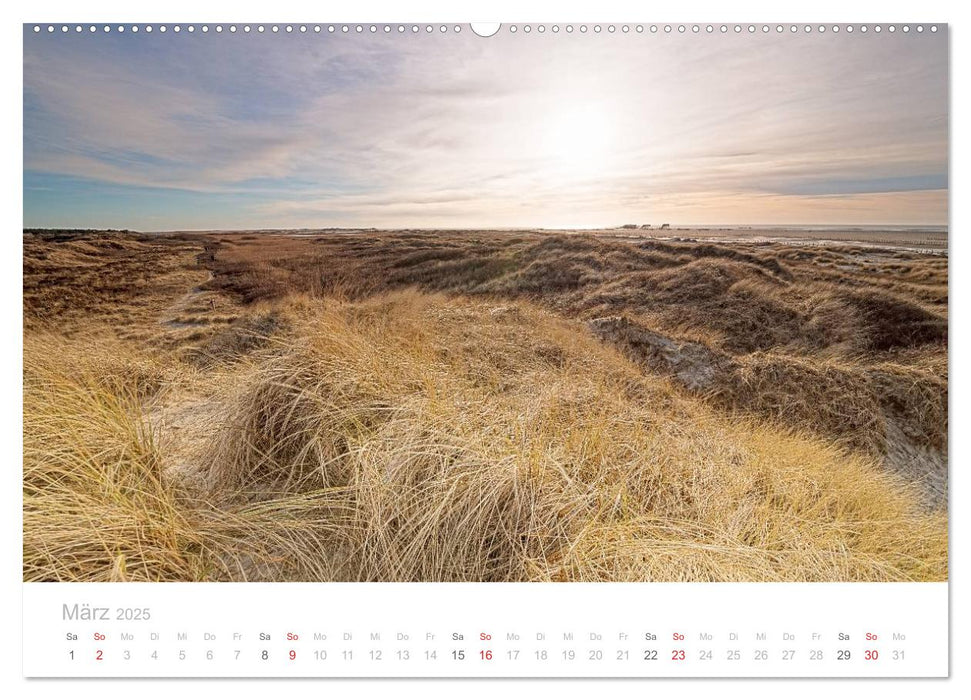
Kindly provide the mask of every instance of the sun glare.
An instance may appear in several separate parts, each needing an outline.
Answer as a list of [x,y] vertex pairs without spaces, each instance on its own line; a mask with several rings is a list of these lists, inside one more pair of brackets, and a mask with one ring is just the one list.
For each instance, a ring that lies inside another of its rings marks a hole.
[[550,120],[546,136],[547,151],[551,166],[557,173],[571,178],[587,176],[602,173],[606,168],[612,152],[614,127],[609,112],[596,105],[580,105],[563,110]]

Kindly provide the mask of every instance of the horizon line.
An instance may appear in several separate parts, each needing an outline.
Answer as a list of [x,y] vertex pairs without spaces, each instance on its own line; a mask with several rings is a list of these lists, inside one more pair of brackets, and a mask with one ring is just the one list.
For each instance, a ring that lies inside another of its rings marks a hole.
[[233,232],[324,231],[523,231],[530,230],[553,231],[650,231],[677,230],[729,230],[740,229],[781,230],[819,228],[831,230],[878,229],[938,229],[949,230],[950,223],[942,224],[931,223],[823,224],[804,223],[796,224],[767,224],[763,223],[741,224],[664,224],[659,225],[635,224],[596,226],[538,226],[534,225],[500,226],[318,226],[245,228],[247,227],[148,229],[109,227],[23,226],[23,232],[54,231],[99,232],[123,232],[153,234],[180,233]]

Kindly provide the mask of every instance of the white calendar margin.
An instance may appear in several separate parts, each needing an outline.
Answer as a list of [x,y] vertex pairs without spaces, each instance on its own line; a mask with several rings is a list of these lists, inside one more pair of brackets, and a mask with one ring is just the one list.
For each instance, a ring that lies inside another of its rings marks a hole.
[[[275,0],[269,9],[264,2],[237,0],[230,10],[186,0],[170,0],[162,7],[112,0],[87,0],[83,5],[65,0],[49,0],[43,3],[9,4],[3,8],[6,33],[0,70],[8,102],[15,103],[22,84],[22,23],[32,21],[97,21],[105,19],[128,22],[240,20],[266,19],[269,11],[278,19],[337,21],[429,21],[441,20],[572,21],[715,21],[745,19],[790,22],[817,20],[833,22],[940,20],[952,23],[951,125],[971,119],[971,88],[965,88],[971,64],[971,27],[957,5],[946,0],[923,0],[919,4],[898,0],[885,0],[877,6],[835,0],[782,4],[765,0],[736,0],[730,4],[708,0],[678,3],[676,7],[616,0],[598,0],[595,5],[574,0],[528,5],[514,0],[475,1],[457,6],[447,0],[415,0],[405,3],[388,0],[362,0],[341,6],[297,0]],[[909,700],[928,692],[937,697],[966,695],[968,674],[959,666],[952,668],[952,682],[926,681],[824,681],[817,683],[790,683],[784,680],[734,681],[726,688],[721,683],[702,680],[653,681],[650,686],[618,681],[547,681],[543,687],[561,698],[589,698],[593,693],[650,694],[681,698],[718,696],[726,692],[752,697],[818,698],[820,694],[842,696],[864,692]],[[219,691],[233,693],[235,699],[255,698],[284,692],[293,697],[321,697],[321,692],[353,694],[357,697],[385,697],[393,692],[432,697],[494,698],[497,693],[534,695],[542,689],[529,681],[471,684],[453,680],[411,682],[393,688],[383,681],[332,681],[324,686],[300,681],[255,683],[246,680],[220,681]],[[21,676],[22,648],[18,634],[7,634],[2,642],[4,677],[10,689],[35,698],[105,698],[112,697],[169,698],[172,692],[213,693],[217,688],[207,681],[186,681],[176,686],[125,681],[92,681],[66,686],[59,682],[26,682]],[[3,374],[2,436],[8,464],[17,465],[22,455],[20,388],[21,349],[10,344],[0,348],[0,357],[11,370]],[[19,236],[0,236],[3,292],[0,310],[4,327],[17,332],[21,329],[21,242]],[[952,126],[951,231],[971,231],[971,218],[954,192],[969,176],[967,136]],[[2,170],[6,193],[22,191],[21,112],[11,108],[2,114],[6,147]],[[950,275],[952,324],[949,343],[954,354],[968,346],[966,330],[971,299],[964,274]],[[962,596],[951,594],[951,659],[961,659],[971,653],[961,631],[971,629]],[[14,562],[3,581],[4,600],[16,602],[21,586],[21,543],[14,536],[3,539],[4,561]],[[963,436],[969,434],[963,397],[952,401],[950,457],[955,465],[968,453]],[[19,469],[7,469],[6,506],[2,511],[7,532],[16,533],[21,523]],[[3,208],[5,231],[16,231],[22,227],[22,202],[13,194],[14,205]],[[952,235],[950,250],[953,271],[971,265],[966,244]],[[950,374],[951,397],[967,396],[967,374],[955,363]],[[956,508],[951,509],[951,543],[964,541],[969,527]],[[950,576],[952,592],[962,585],[964,568],[952,545]],[[958,502],[965,490],[960,468],[951,472],[951,503]]]
[[[947,583],[724,583],[519,583],[497,584],[429,583],[346,584],[338,583],[197,583],[193,584],[25,583],[24,674],[33,677],[237,677],[774,677],[946,677],[948,673]],[[79,614],[84,609],[101,611],[92,621]],[[131,612],[148,620],[117,621]],[[644,660],[644,649],[652,649],[655,659]],[[812,649],[821,651],[821,659],[811,660]],[[738,659],[726,658],[729,650],[737,651]]]

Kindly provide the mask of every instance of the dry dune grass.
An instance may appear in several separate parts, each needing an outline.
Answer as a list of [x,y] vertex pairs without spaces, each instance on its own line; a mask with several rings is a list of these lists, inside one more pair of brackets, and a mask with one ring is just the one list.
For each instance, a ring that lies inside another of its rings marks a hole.
[[93,322],[104,322],[133,334],[144,336],[140,326],[153,326],[168,305],[186,293],[191,286],[205,281],[207,275],[195,265],[198,247],[177,239],[163,239],[128,233],[97,235],[81,233],[52,234],[45,235],[24,235],[23,263],[24,323],[28,330],[54,330],[61,333],[72,333],[87,327]]
[[23,547],[25,581],[165,581],[246,580],[276,568],[280,551],[289,549],[290,556],[312,558],[320,550],[313,533],[314,520],[304,520],[303,496],[215,507],[187,475],[167,468],[162,431],[152,420],[150,409],[177,387],[196,377],[184,377],[185,367],[146,360],[144,353],[102,331],[64,339],[41,334],[25,341]]
[[41,335],[25,339],[24,416],[24,567],[26,580],[77,580],[194,578],[191,552],[197,536],[177,502],[176,491],[163,475],[156,434],[144,418],[142,402],[161,387],[162,372],[138,359],[118,343],[91,342],[75,344],[67,353],[63,340]]
[[214,277],[210,285],[249,303],[301,291],[319,295],[335,293],[360,298],[376,292],[415,286],[422,289],[531,300],[571,316],[587,318],[619,312],[652,318],[669,330],[692,334],[718,348],[737,354],[772,349],[817,353],[823,351],[845,355],[882,352],[947,343],[947,259],[940,256],[875,249],[806,247],[741,242],[733,246],[696,242],[628,241],[581,234],[502,234],[486,232],[433,232],[429,233],[336,234],[298,237],[267,234],[261,241],[235,236],[230,243],[208,241]]
[[774,427],[721,418],[706,407],[677,395],[666,382],[645,378],[629,361],[573,326],[526,305],[491,307],[484,303],[404,292],[374,298],[359,305],[304,306],[296,343],[281,350],[242,381],[230,401],[227,428],[211,454],[215,492],[306,492],[318,501],[328,526],[334,578],[358,580],[868,580],[932,578],[942,575],[946,548],[941,513],[922,513],[909,486],[881,472],[877,465]]
[[[896,438],[939,452],[946,450],[946,344],[936,323],[947,310],[896,287],[869,292],[904,300],[907,309],[890,308],[919,325],[902,347],[878,348],[875,321],[856,331],[813,335],[811,309],[840,318],[844,293],[780,254],[700,245],[698,255],[657,243],[630,250],[604,241],[536,241],[533,235],[486,235],[475,243],[443,235],[435,246],[424,233],[360,234],[321,254],[337,237],[273,238],[229,235],[179,239],[180,256],[201,259],[214,276],[199,294],[211,295],[210,313],[200,308],[198,336],[157,322],[138,339],[120,338],[94,323],[83,332],[30,331],[24,341],[24,580],[689,580],[693,581],[946,580],[947,524],[944,506],[925,504],[918,480],[883,465],[889,415]],[[697,306],[714,305],[739,284],[749,296],[768,288],[772,298],[752,313],[781,305],[792,318],[784,342],[769,328],[743,353],[738,348],[754,316],[720,327],[683,314],[676,327],[661,325],[667,314],[692,307],[689,294],[661,274],[684,269]],[[587,322],[618,311],[684,353],[684,343],[697,344],[697,357],[719,357],[709,390],[690,389],[664,361],[667,345],[639,354],[622,338],[604,342]],[[856,319],[889,314],[881,301],[864,305]],[[661,277],[633,290],[632,278],[652,271]],[[941,284],[940,267],[920,284],[928,291]],[[627,269],[629,291],[615,279],[620,267]],[[828,400],[832,425],[818,422]],[[401,245],[392,256],[385,237]]]
[[947,406],[946,383],[947,304],[947,259],[940,256],[863,247],[806,247],[756,243],[719,244],[695,241],[620,240],[594,235],[474,232],[365,232],[311,236],[229,237],[233,244],[211,244],[212,286],[246,303],[301,292],[358,299],[386,290],[413,288],[533,302],[568,318],[593,319],[619,314],[642,327],[678,340],[698,342],[709,352],[730,358],[734,371],[719,374],[719,384],[705,389],[722,406],[749,411],[876,453],[886,452],[885,412],[901,411],[887,396],[921,396],[920,405],[908,405],[940,451],[938,468],[946,462]]

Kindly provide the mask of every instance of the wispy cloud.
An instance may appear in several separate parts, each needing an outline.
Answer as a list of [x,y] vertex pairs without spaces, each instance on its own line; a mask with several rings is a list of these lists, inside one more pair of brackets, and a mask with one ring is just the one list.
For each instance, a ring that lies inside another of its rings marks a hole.
[[591,225],[664,220],[698,223],[944,223],[947,217],[947,60],[944,34],[861,36],[519,36],[475,37],[470,33],[426,36],[234,35],[25,35],[25,224],[153,228],[264,226],[436,226]]

